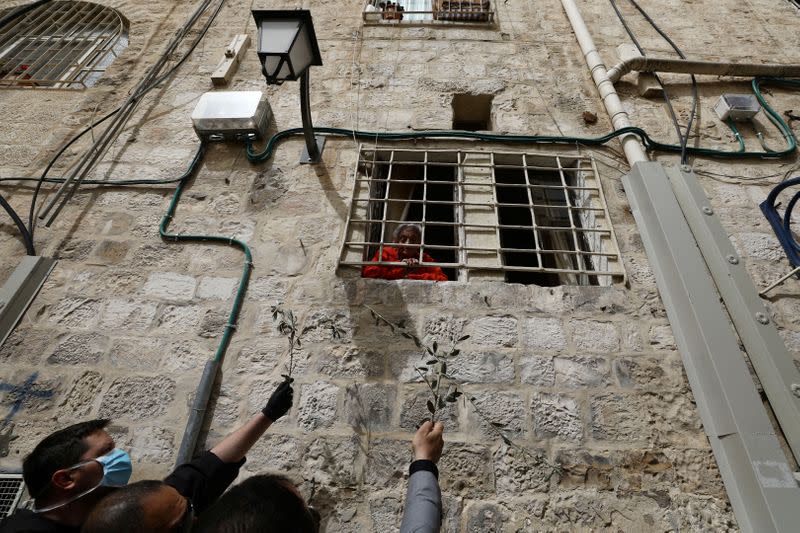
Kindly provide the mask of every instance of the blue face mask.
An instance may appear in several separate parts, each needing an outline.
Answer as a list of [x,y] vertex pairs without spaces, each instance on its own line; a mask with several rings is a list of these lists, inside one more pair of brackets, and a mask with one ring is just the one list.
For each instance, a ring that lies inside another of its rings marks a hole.
[[90,460],[83,461],[67,469],[70,470],[77,469],[93,462],[99,463],[103,468],[103,476],[98,484],[74,496],[66,501],[51,505],[45,508],[34,508],[33,511],[39,513],[50,511],[68,504],[92,492],[101,486],[112,487],[121,487],[127,485],[132,473],[132,464],[130,456],[124,451],[119,449],[115,449],[107,454]]
[[114,449],[109,453],[93,460],[100,463],[103,467],[103,477],[100,482],[100,486],[118,487],[126,486],[132,474],[132,464],[131,459],[127,452],[120,449]]

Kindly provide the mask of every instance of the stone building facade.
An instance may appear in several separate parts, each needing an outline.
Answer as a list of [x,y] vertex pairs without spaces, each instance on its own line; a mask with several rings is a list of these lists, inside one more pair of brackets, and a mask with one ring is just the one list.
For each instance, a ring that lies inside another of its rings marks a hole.
[[[478,280],[442,282],[366,280],[336,267],[353,189],[359,144],[373,142],[337,137],[328,140],[320,165],[298,165],[301,137],[280,142],[268,163],[250,164],[241,144],[212,144],[181,200],[172,227],[177,232],[227,235],[246,241],[253,250],[254,273],[223,370],[205,441],[211,444],[261,408],[288,364],[287,340],[274,328],[271,306],[282,302],[308,331],[295,358],[295,406],[250,453],[242,476],[269,470],[287,471],[308,495],[314,483],[327,531],[391,531],[399,527],[412,432],[425,414],[426,387],[412,370],[424,360],[412,342],[375,323],[366,305],[404,324],[422,338],[445,346],[468,334],[450,368],[467,394],[508,429],[514,442],[562,467],[558,474],[526,461],[496,437],[468,404],[460,400],[444,413],[446,448],[440,467],[445,510],[444,531],[608,530],[612,531],[735,530],[737,526],[712,453],[706,439],[659,294],[619,178],[628,171],[616,140],[601,148],[450,141],[378,142],[383,147],[593,155],[628,278],[608,286],[537,286]],[[40,438],[61,425],[88,418],[111,417],[115,439],[134,457],[136,479],[164,475],[171,469],[203,365],[215,352],[239,279],[243,258],[238,250],[222,246],[162,242],[157,231],[174,189],[165,186],[82,187],[51,227],[35,231],[39,254],[58,258],[57,266],[15,332],[0,349],[1,410],[0,467],[14,468]],[[235,33],[255,34],[250,7],[311,9],[325,65],[311,69],[314,125],[377,131],[417,131],[452,128],[454,94],[490,95],[492,131],[505,133],[598,136],[612,129],[559,1],[497,0],[495,25],[363,24],[363,0],[251,2],[228,0],[200,46],[170,80],[151,92],[91,176],[99,180],[174,178],[183,173],[198,145],[189,116],[200,94],[213,89],[209,77]],[[95,86],[85,90],[3,89],[0,93],[0,177],[37,176],[61,144],[97,117],[118,106],[196,5],[196,1],[99,1],[119,11],[130,23],[130,44]],[[690,57],[798,62],[797,8],[784,0],[721,1],[709,6],[672,0],[645,6]],[[794,157],[766,163],[694,159],[705,190],[758,286],[787,273],[789,264],[757,205],[795,163]],[[269,134],[300,125],[297,85],[266,86],[252,46],[228,88],[266,92],[274,115]],[[733,150],[737,141],[711,111],[719,93],[748,91],[745,80],[700,78],[700,112],[691,142]],[[658,139],[676,141],[662,100],[640,98],[628,77],[617,86],[633,122]],[[579,5],[603,56],[612,64],[616,46],[629,41],[608,3],[590,0]],[[791,351],[800,350],[797,280],[790,280],[771,295],[770,308]],[[0,219],[0,278],[5,279],[25,252],[13,226]],[[668,53],[661,38],[628,5],[625,11],[646,50]],[[665,76],[681,121],[687,119],[692,99],[684,76]],[[27,213],[31,184],[4,181],[0,191],[21,213]],[[768,97],[780,112],[798,107],[797,95],[778,88]],[[52,171],[56,177],[89,145],[89,138],[71,147]],[[766,142],[777,146],[781,136],[767,128]],[[675,165],[675,155],[651,154],[653,158]],[[585,111],[597,115],[596,124],[584,120]],[[331,339],[331,324],[343,332]],[[754,132],[746,140],[758,147]]]

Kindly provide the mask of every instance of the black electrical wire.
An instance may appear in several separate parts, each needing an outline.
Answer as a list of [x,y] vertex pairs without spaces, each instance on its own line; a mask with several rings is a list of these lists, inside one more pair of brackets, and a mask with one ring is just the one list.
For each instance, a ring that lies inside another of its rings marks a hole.
[[[684,137],[668,92],[666,87],[657,73],[653,73],[655,78],[661,88],[665,103],[672,122],[677,134],[681,146],[683,146]],[[617,16],[634,45],[642,56],[647,55],[618,7],[615,0],[609,0]]]
[[35,248],[33,242],[32,237],[21,219],[16,212],[5,199],[1,194],[0,196],[0,204],[11,218],[17,227],[22,237],[26,250],[27,255],[32,256],[36,256]]
[[[692,108],[687,125],[686,134],[681,143],[681,164],[687,164],[688,159],[687,148],[689,135],[691,131],[691,127],[695,118],[698,104],[698,88],[695,76],[691,73],[692,93],[693,101]],[[628,0],[649,23],[653,28],[673,49],[681,59],[686,59],[685,55],[677,45],[655,22],[637,2],[636,0]]]
[[[32,197],[28,215],[28,229],[32,240],[33,239],[35,228],[34,220],[35,216],[37,199],[43,184],[47,182],[46,177],[53,166],[66,150],[95,127],[101,124],[119,112],[123,106],[119,106],[101,118],[92,123],[63,145],[50,161],[39,178]],[[211,25],[221,10],[225,0],[220,0],[219,4],[211,15],[193,43],[179,61],[174,65],[163,75],[136,93],[133,102],[141,98],[172,75],[186,62],[208,31]]]

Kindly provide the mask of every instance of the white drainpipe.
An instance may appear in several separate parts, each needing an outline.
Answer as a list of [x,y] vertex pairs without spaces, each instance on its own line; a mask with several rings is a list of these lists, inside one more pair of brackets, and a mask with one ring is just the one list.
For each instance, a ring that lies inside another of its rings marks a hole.
[[[628,116],[616,92],[613,82],[609,79],[607,70],[579,11],[573,0],[562,0],[562,5],[568,17],[600,95],[615,130],[631,126]],[[627,159],[630,165],[648,160],[642,145],[637,137],[633,135],[626,135],[621,137],[621,143]]]

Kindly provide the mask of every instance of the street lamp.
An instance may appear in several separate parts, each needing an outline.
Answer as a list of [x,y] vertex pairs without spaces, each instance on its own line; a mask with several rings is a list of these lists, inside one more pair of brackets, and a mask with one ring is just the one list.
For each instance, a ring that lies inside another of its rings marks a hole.
[[300,163],[316,163],[320,161],[325,141],[324,137],[314,135],[310,106],[309,87],[309,67],[313,65],[323,65],[313,25],[310,10],[251,10],[258,28],[258,54],[267,84],[282,84],[285,80],[294,81],[300,78],[300,93],[302,121],[306,147],[301,156]]

